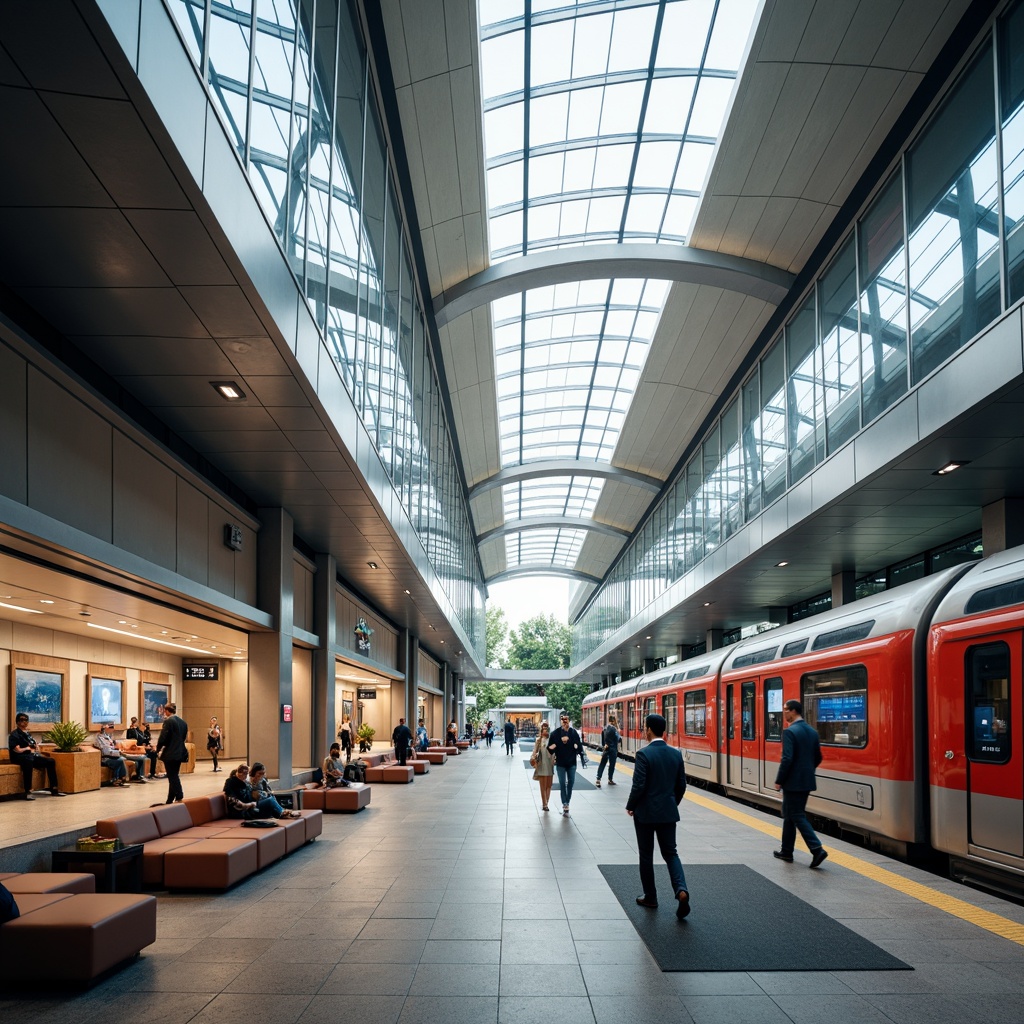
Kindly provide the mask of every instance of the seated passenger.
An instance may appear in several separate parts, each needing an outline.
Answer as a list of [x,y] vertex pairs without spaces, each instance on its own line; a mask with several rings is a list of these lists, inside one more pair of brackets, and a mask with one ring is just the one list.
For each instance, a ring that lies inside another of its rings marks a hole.
[[140,726],[137,717],[133,716],[130,721],[130,726],[126,733],[126,740],[134,742],[136,749],[141,748],[150,762],[148,778],[153,780],[164,776],[157,774],[157,752],[152,743],[151,733],[148,725],[144,724]]
[[36,741],[28,731],[29,717],[24,713],[18,713],[15,719],[15,729],[10,733],[8,745],[10,761],[22,767],[24,786],[24,799],[29,800],[36,799],[31,795],[33,770],[37,768],[46,770],[50,792],[54,796],[62,797],[66,795],[58,790],[57,781],[56,764],[52,757],[40,754]]
[[132,761],[135,766],[134,782],[146,784],[145,773],[146,755],[126,753],[119,748],[113,736],[114,723],[105,723],[94,741],[94,745],[100,749],[104,766],[109,767],[115,767],[107,762],[116,760],[120,761],[120,772],[115,770],[115,778],[127,777],[126,761]]
[[101,751],[101,766],[111,769],[113,776],[111,784],[116,787],[124,786],[127,781],[127,770],[126,763],[110,734],[105,724],[93,740],[93,745]]
[[[273,795],[261,795],[255,790],[249,779],[250,770],[248,765],[243,764],[238,766],[225,782],[224,789],[227,805],[227,817],[248,820],[264,818],[292,818],[301,816],[299,812],[284,810]],[[264,780],[261,772],[255,782],[262,783]],[[269,786],[265,791],[269,794]]]
[[324,788],[330,789],[344,785],[344,762],[342,758],[340,744],[334,742],[330,749],[329,755],[324,759],[322,767],[324,779]]

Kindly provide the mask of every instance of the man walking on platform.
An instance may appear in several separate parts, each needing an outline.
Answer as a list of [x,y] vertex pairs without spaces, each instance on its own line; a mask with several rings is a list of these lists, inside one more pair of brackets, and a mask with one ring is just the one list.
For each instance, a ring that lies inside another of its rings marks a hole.
[[516,738],[516,729],[514,723],[510,720],[506,720],[504,727],[504,742],[507,756],[513,756],[513,750]]
[[158,757],[164,764],[168,780],[168,794],[165,803],[181,802],[184,798],[180,777],[181,764],[188,762],[188,752],[186,746],[189,725],[176,715],[176,703],[167,703],[163,708],[164,722],[156,745]]
[[609,716],[607,727],[602,730],[601,740],[602,754],[597,773],[596,786],[600,789],[602,776],[607,763],[608,769],[608,786],[618,785],[613,781],[614,773],[618,755],[618,748],[621,740],[621,736],[617,728],[617,720],[615,715]]
[[796,700],[787,700],[784,706],[783,716],[787,726],[783,734],[782,755],[775,782],[775,790],[783,792],[782,809],[783,823],[781,849],[773,852],[775,858],[788,862],[793,861],[796,832],[799,831],[812,855],[811,868],[817,868],[827,858],[828,854],[806,817],[806,805],[810,792],[816,789],[815,769],[822,761],[818,732],[805,722],[802,716],[802,704]]
[[405,766],[407,762],[408,752],[412,742],[413,736],[404,718],[400,718],[399,723],[394,730],[392,738],[396,756],[400,765]]
[[647,745],[636,753],[632,787],[625,809],[633,819],[638,844],[639,868],[643,894],[635,899],[638,905],[654,909],[658,906],[653,860],[655,838],[668,869],[677,904],[676,917],[683,920],[690,912],[690,901],[683,868],[676,846],[676,825],[680,818],[678,807],[685,793],[686,783],[681,752],[663,742],[667,722],[662,715],[652,714],[645,719]]

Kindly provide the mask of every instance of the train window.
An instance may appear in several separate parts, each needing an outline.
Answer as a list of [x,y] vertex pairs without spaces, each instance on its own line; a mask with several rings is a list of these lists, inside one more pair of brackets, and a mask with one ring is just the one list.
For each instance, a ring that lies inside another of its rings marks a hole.
[[869,636],[874,624],[874,620],[869,620],[864,622],[848,626],[822,634],[816,637],[812,645],[812,650],[817,651],[827,649],[860,640]]
[[1007,763],[1011,755],[1010,714],[1010,655],[1007,643],[997,642],[984,645],[970,647],[967,652],[965,668],[967,707],[966,724],[968,733],[967,752],[972,761],[995,763]]
[[788,643],[783,646],[780,656],[784,658],[797,655],[803,653],[806,649],[808,642],[808,637],[804,639]]
[[728,739],[734,739],[734,690],[732,685],[727,686],[726,713],[726,734]]
[[765,740],[770,741],[781,742],[783,726],[783,714],[782,681],[781,676],[765,680]]
[[710,667],[709,665],[703,665],[688,671],[685,676],[687,680],[701,677],[708,674]]
[[648,715],[658,713],[657,706],[657,697],[652,697],[645,700],[644,713],[644,719]]
[[670,736],[675,736],[678,731],[678,720],[677,697],[674,693],[670,695],[665,695],[663,699],[663,713],[666,720],[666,734]]
[[628,732],[631,734],[635,734],[636,728],[636,704],[631,701],[628,706]]
[[805,720],[817,729],[822,744],[856,747],[864,747],[867,743],[867,670],[862,664],[806,674],[801,677],[801,689]]
[[774,658],[778,649],[777,645],[767,648],[755,652],[738,657],[733,661],[732,668],[748,667],[770,661]]
[[973,594],[965,604],[965,614],[973,614],[998,608],[1024,603],[1024,578],[984,589]]
[[741,683],[742,740],[752,740],[756,738],[755,708],[755,683],[752,681]]
[[684,694],[684,733],[689,736],[706,736],[706,690],[702,689]]
[[623,704],[620,702],[611,706],[616,717],[616,721],[619,727],[621,728],[623,724]]

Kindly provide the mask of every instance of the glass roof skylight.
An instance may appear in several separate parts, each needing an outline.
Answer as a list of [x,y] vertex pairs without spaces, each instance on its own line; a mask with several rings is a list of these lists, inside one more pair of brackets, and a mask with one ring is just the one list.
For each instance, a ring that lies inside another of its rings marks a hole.
[[[630,242],[685,244],[746,44],[758,0],[479,0],[490,258],[493,263],[556,248]],[[640,279],[577,281],[505,297],[492,304],[502,467],[550,459],[611,460],[667,296],[667,283]],[[545,480],[547,515],[570,504],[572,478],[563,480],[560,492]],[[506,518],[515,518],[508,506],[532,493],[532,485],[505,489]],[[587,488],[590,515],[600,486]],[[559,544],[557,557],[579,546]],[[509,565],[515,560],[510,539]]]

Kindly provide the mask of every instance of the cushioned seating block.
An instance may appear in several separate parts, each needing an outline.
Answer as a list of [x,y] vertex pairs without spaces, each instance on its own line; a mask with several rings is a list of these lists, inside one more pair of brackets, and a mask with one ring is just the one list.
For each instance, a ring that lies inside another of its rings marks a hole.
[[352,813],[359,811],[370,803],[371,786],[355,783],[347,787],[325,790],[321,789],[306,790],[303,796],[304,809],[329,812]]
[[169,888],[200,889],[226,889],[254,873],[258,867],[257,843],[248,837],[231,837],[214,838],[193,842],[164,854],[164,884]]
[[464,740],[460,740],[456,742],[457,748],[461,751],[468,750],[471,745],[470,741]]
[[411,766],[390,765],[366,769],[366,782],[373,783],[405,784],[413,782],[415,771]]
[[413,768],[416,775],[421,775],[429,772],[430,762],[425,759],[418,759],[408,762],[408,765]]
[[185,837],[172,835],[153,840],[145,844],[143,850],[143,884],[150,886],[162,886],[164,882],[164,855],[168,852],[191,844],[201,840],[196,837]]
[[131,812],[97,821],[96,830],[100,836],[111,838],[120,838],[125,845],[144,843],[159,838],[161,834],[151,810]]
[[302,816],[299,820],[303,822],[305,826],[305,837],[307,842],[311,841],[323,833],[323,813],[321,809],[305,808],[299,812]]
[[2,882],[6,879],[16,877],[17,872],[6,872],[4,873],[0,873],[0,882]]
[[165,804],[151,811],[161,836],[167,836],[192,827],[193,823],[190,813],[183,803]]
[[[257,847],[257,869],[261,870],[285,856],[288,851],[287,836],[287,830],[284,826],[286,822],[280,821],[271,828],[246,828],[241,833],[247,839],[253,840]],[[221,838],[237,838],[240,834],[237,830],[221,833]]]
[[96,893],[96,876],[90,873],[76,873],[32,872],[18,875],[3,883],[17,898],[18,894],[85,893]]
[[432,748],[422,753],[422,756],[428,760],[432,764],[436,765],[443,764],[447,761],[448,755],[444,751],[437,748]]
[[187,798],[181,805],[188,809],[192,825],[199,826],[226,818],[227,810],[226,800],[222,792],[203,796]]
[[[305,844],[307,826],[303,818],[292,819],[288,818],[276,819],[276,830],[285,833],[286,850],[289,854]],[[243,821],[239,819],[225,819],[223,824],[231,827],[230,837],[242,834],[249,837],[261,834],[263,830],[243,828]]]
[[156,901],[152,896],[119,894],[77,894],[34,910],[0,927],[0,978],[22,984],[26,982],[87,982],[139,952],[156,940]]
[[456,746],[441,746],[437,748],[451,756],[456,756],[460,754],[460,749]]
[[222,822],[212,822],[203,826],[195,826],[183,829],[165,838],[189,838],[194,840],[214,838],[230,832],[230,824],[227,820]]
[[16,900],[21,916],[71,897],[70,893],[57,892],[44,894],[29,893],[18,894]]

